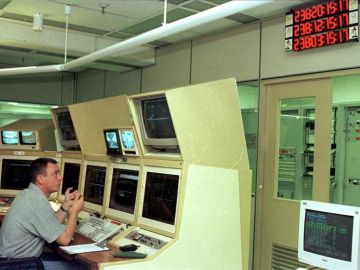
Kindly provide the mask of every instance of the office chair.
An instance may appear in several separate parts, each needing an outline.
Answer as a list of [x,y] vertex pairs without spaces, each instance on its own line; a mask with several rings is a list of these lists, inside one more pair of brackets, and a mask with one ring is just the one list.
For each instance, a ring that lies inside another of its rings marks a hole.
[[44,268],[41,260],[37,257],[30,257],[28,258],[11,259],[7,260],[0,260],[0,270],[44,270]]

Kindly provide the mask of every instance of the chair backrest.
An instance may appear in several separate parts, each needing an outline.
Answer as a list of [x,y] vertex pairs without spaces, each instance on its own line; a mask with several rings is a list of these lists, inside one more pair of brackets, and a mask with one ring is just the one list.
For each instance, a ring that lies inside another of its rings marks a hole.
[[44,270],[44,267],[40,258],[36,257],[30,257],[28,258],[9,259],[7,260],[0,260],[0,270]]

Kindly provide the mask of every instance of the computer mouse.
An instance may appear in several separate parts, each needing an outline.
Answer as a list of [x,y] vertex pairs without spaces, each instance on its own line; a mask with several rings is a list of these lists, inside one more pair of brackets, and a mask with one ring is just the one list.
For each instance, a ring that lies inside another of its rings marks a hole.
[[120,246],[119,249],[124,252],[133,251],[137,250],[138,246],[134,244],[130,244],[128,245]]

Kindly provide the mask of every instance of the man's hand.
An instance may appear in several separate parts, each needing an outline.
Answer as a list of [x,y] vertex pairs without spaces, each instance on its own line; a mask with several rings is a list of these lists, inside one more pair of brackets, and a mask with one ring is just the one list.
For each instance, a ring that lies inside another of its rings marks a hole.
[[70,187],[65,191],[65,199],[63,205],[68,211],[73,205],[75,200],[80,199],[78,198],[82,196],[78,190],[71,191],[74,189],[71,187]]

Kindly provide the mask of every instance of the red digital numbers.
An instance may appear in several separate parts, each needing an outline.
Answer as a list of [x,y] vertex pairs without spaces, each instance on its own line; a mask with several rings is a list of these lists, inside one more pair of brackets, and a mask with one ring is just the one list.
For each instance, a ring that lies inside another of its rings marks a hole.
[[322,4],[317,5],[307,8],[296,10],[294,11],[293,18],[294,23],[299,23],[312,20],[315,20],[322,17],[327,16],[334,15],[342,12],[349,11],[349,0],[335,0],[337,1],[333,1]]
[[349,41],[349,30],[347,29],[340,29],[342,30],[335,31],[331,31],[314,35],[310,35],[297,38],[293,38],[293,50],[295,51],[299,51],[312,48],[320,47],[328,45],[332,45]]
[[322,32],[341,28],[349,26],[349,17],[348,13],[343,13],[336,16],[328,17],[317,20],[305,22],[304,23],[296,24],[293,27],[293,36],[296,37],[313,34]]
[[[292,32],[288,31],[287,36],[286,50],[291,50],[298,51],[346,42],[349,42],[349,28],[358,24],[358,21],[352,18],[351,25],[350,23],[349,12],[350,14],[349,5],[349,0],[331,0],[329,1],[298,10],[292,11]],[[290,45],[289,38],[292,38],[292,46]],[[351,40],[355,40],[354,35],[352,34]]]

